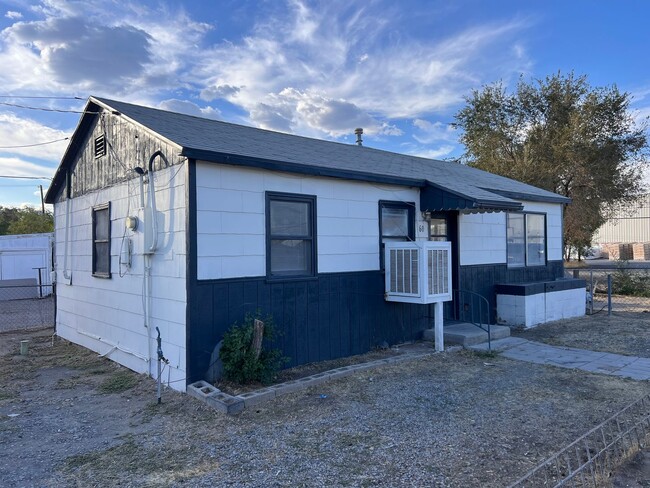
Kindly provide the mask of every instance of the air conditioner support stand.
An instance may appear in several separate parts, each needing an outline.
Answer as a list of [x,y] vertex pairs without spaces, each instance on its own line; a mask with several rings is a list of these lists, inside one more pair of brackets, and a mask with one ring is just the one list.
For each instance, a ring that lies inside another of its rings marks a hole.
[[435,338],[435,349],[440,352],[444,351],[444,344],[443,321],[443,302],[434,302]]

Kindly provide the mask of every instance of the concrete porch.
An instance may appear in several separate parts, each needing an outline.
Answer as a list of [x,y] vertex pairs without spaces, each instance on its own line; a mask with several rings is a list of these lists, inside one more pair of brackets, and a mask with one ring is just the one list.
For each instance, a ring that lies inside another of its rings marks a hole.
[[[466,347],[484,343],[488,341],[488,333],[473,324],[467,323],[456,323],[443,326],[444,341],[446,345],[454,344]],[[510,327],[506,326],[493,325],[490,326],[490,336],[491,340],[503,339],[510,336]],[[423,332],[423,340],[434,341],[434,329],[428,329]]]

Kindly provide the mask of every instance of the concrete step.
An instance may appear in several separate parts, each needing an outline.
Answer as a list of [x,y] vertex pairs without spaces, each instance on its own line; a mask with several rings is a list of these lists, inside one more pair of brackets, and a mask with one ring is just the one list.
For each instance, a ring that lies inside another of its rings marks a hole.
[[[445,344],[458,344],[467,347],[487,342],[488,338],[487,332],[472,324],[468,323],[458,323],[454,324],[446,325],[443,329]],[[490,326],[490,336],[491,340],[503,339],[510,336],[510,328],[506,326],[493,325]],[[433,329],[425,330],[423,336],[424,340],[433,340]]]

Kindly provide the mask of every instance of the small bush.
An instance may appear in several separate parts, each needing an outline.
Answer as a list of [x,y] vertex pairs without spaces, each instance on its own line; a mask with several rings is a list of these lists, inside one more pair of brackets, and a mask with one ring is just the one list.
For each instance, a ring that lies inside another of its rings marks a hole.
[[623,295],[648,298],[650,295],[650,277],[647,272],[643,273],[639,271],[631,271],[625,267],[625,263],[620,263],[616,272],[613,277],[612,289],[612,293],[618,295]]
[[[268,316],[262,319],[259,313],[255,314],[248,313],[242,325],[234,324],[224,335],[219,355],[223,365],[225,379],[241,384],[256,382],[267,384],[274,380],[277,372],[288,359],[282,356],[281,351],[277,349],[269,349],[267,345],[275,339],[275,332],[272,317]],[[260,356],[256,360],[252,345],[255,319],[263,320],[264,324],[262,350]]]

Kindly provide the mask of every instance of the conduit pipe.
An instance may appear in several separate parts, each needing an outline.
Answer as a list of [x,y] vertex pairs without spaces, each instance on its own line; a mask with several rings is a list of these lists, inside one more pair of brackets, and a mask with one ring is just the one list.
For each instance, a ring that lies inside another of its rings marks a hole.
[[151,314],[151,276],[152,258],[157,248],[158,240],[158,228],[156,214],[155,187],[153,171],[154,171],[153,163],[158,156],[164,161],[167,167],[169,163],[161,150],[156,150],[149,159],[147,170],[148,178],[148,201],[149,209],[145,209],[145,219],[150,219],[150,225],[146,221],[144,226],[151,225],[151,241],[148,249],[144,249],[144,278],[145,282],[144,299],[144,325],[147,330],[149,376],[153,376],[152,365],[153,354],[152,349]]
[[82,330],[78,330],[77,332],[82,335],[89,337],[98,341],[111,347],[106,353],[100,355],[100,357],[104,357],[109,355],[116,350],[119,350],[127,354],[131,355],[148,363],[151,361],[149,359],[135,352],[123,347],[118,344],[115,344],[109,341],[102,339],[102,337],[91,333],[86,332]]
[[63,276],[67,284],[71,284],[71,275],[68,271],[68,253],[69,243],[70,221],[71,203],[70,192],[69,171],[66,174],[66,200],[65,221],[64,244],[64,253],[63,272]]

